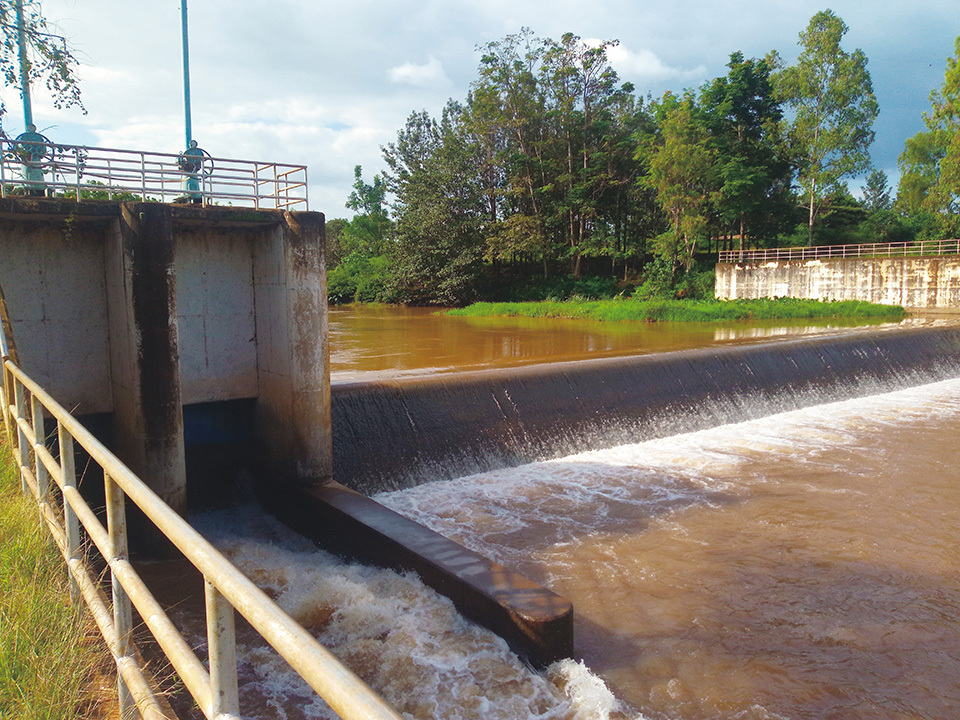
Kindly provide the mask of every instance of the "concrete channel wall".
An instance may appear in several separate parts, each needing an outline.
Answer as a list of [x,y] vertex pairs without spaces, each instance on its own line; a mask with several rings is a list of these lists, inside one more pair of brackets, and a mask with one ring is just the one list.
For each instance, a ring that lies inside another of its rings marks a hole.
[[[573,610],[568,600],[333,481],[323,215],[153,203],[75,203],[47,198],[0,199],[0,281],[22,369],[85,422],[106,418],[111,445],[118,458],[181,516],[188,512],[188,479],[195,498],[197,482],[212,483],[212,494],[229,496],[238,477],[214,472],[222,455],[255,476],[262,501],[283,521],[337,553],[369,563],[418,572],[424,582],[451,598],[460,612],[504,637],[530,663],[541,666],[573,654]],[[140,554],[163,555],[167,539],[151,524],[132,521],[134,551]],[[193,475],[188,478],[187,427],[210,454],[193,452]]]
[[721,299],[745,299],[787,297],[822,300],[855,300],[897,305],[917,309],[960,309],[960,256],[935,256],[931,257],[833,258],[734,263],[718,263],[716,267],[716,298]]

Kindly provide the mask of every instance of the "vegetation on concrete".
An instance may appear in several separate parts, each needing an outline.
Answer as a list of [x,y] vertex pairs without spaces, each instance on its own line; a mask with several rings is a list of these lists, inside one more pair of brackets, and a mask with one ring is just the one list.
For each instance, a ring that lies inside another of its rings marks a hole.
[[724,301],[684,300],[631,300],[621,299],[594,301],[474,303],[468,307],[446,311],[448,315],[469,317],[502,316],[585,319],[610,322],[629,321],[715,322],[719,321],[798,318],[884,318],[899,319],[906,314],[902,307],[854,301],[830,302],[781,298],[773,300],[768,299]]
[[99,680],[109,675],[110,657],[82,602],[72,603],[69,596],[65,565],[32,500],[21,493],[18,471],[5,441],[0,440],[0,717],[22,720],[84,720],[109,717],[108,707]]

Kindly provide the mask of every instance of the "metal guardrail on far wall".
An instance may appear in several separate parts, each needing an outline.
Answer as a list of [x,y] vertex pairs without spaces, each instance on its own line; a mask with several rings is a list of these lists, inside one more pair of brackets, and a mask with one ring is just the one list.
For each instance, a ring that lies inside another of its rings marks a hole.
[[950,240],[897,243],[879,243],[855,245],[841,245],[804,247],[793,247],[747,250],[724,250],[719,252],[719,263],[741,263],[768,262],[833,258],[871,258],[950,255],[960,254],[960,239]]
[[[132,640],[134,607],[204,715],[211,720],[230,720],[242,716],[239,704],[234,624],[235,609],[344,720],[400,720],[400,716],[283,611],[87,431],[83,426],[10,360],[10,351],[0,330],[3,357],[0,405],[6,430],[20,468],[23,488],[37,500],[41,513],[67,561],[72,591],[83,596],[117,664],[121,717],[157,720],[170,717],[168,706],[155,694],[152,679],[137,660],[140,656]],[[203,575],[205,585],[208,663],[201,661],[141,580],[128,558],[125,500],[130,499]],[[78,443],[103,471],[106,528],[78,491],[74,455]],[[93,566],[107,567],[107,579],[98,580]],[[56,420],[56,431],[47,437],[48,420]]]
[[307,170],[305,166],[231,159],[201,155],[171,154],[55,144],[0,138],[0,197],[16,194],[59,196],[82,201],[92,199],[129,199],[133,196],[144,201],[174,202],[178,201],[253,207],[257,209],[281,209],[308,210],[307,189]]

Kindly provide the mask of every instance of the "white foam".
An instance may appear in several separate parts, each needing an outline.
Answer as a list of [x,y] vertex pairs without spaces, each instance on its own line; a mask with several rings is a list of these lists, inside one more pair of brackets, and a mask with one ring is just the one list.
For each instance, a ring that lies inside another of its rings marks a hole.
[[[581,663],[567,658],[540,675],[522,665],[499,637],[460,618],[450,602],[424,586],[415,576],[344,563],[252,509],[202,515],[194,523],[231,559],[399,711],[408,718],[450,718],[609,720],[642,717],[621,706],[602,680]],[[522,554],[550,553],[556,558],[575,539],[645,517],[669,524],[672,512],[695,503],[711,503],[714,492],[735,493],[742,484],[737,468],[758,453],[785,453],[816,464],[820,453],[842,444],[851,431],[872,425],[917,423],[960,411],[960,381],[954,380],[887,394],[829,404],[762,419],[438,483],[380,495],[379,501],[496,560],[510,564],[521,556],[502,540],[510,534],[533,532],[539,544]],[[244,710],[251,717],[335,717],[271,652],[241,639],[243,697],[264,703],[263,715]],[[763,708],[754,706],[743,718],[774,718]]]
[[[404,716],[412,718],[484,718],[508,720],[608,720],[618,704],[602,682],[572,661],[556,665],[543,675],[528,669],[498,636],[461,618],[450,601],[423,585],[416,576],[347,563],[325,553],[253,508],[200,514],[193,523],[242,570]],[[243,684],[240,694],[246,703],[259,703],[264,710],[244,709],[244,717],[336,717],[272,651],[242,636],[238,642]]]

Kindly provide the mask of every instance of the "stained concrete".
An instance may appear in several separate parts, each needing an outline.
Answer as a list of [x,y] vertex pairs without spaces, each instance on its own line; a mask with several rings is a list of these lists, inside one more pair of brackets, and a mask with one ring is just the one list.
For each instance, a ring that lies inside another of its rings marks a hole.
[[22,367],[64,406],[79,416],[113,414],[112,437],[116,454],[179,513],[187,510],[182,407],[254,398],[257,453],[274,482],[317,483],[331,478],[328,357],[323,215],[158,203],[72,202],[53,198],[0,198],[0,283],[4,290]]
[[470,550],[338,483],[329,483],[323,486],[282,488],[265,498],[265,502],[285,522],[301,534],[314,540],[332,552],[377,566],[414,571],[429,586],[451,599],[460,613],[502,636],[519,655],[538,668],[574,654],[573,606],[569,601],[521,575]]
[[719,263],[716,267],[716,297],[720,299],[744,299],[786,297],[831,301],[854,300],[896,305],[914,309],[960,309],[960,256],[937,256],[933,257],[867,258],[834,258],[746,263]]

